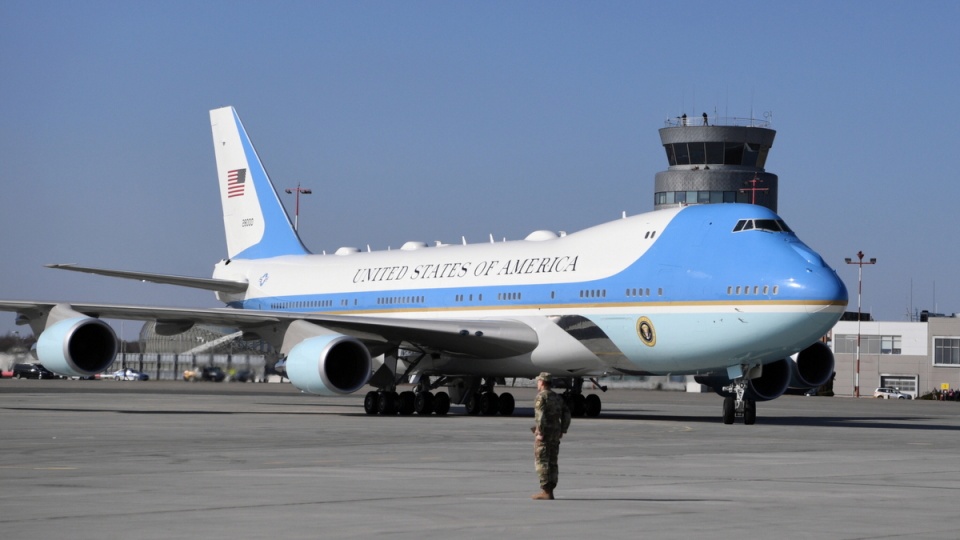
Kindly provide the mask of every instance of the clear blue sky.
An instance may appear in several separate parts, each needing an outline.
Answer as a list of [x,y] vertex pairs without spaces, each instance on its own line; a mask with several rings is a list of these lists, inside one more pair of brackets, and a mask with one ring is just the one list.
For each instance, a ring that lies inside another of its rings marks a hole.
[[[207,110],[225,105],[235,106],[279,188],[304,184],[315,192],[301,200],[301,236],[314,252],[346,246],[398,247],[406,240],[485,241],[489,235],[517,239],[536,229],[573,230],[653,208],[653,175],[668,168],[657,130],[679,113],[761,117],[770,111],[777,135],[766,169],[780,177],[779,212],[804,241],[822,254],[848,284],[856,310],[857,272],[842,261],[861,250],[880,261],[864,270],[864,309],[885,320],[904,320],[910,308],[960,312],[960,180],[954,162],[960,150],[959,2],[365,2],[68,2],[0,0],[0,298],[200,306],[218,305],[210,293],[44,269],[46,263],[75,262],[93,266],[207,276],[225,252]],[[13,314],[0,314],[0,334],[14,330]]]

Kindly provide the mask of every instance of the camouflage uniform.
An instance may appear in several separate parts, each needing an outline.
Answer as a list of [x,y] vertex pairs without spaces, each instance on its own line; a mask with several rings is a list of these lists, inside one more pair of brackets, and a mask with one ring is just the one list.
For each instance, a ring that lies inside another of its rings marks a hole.
[[[558,482],[558,458],[560,439],[569,426],[571,415],[564,399],[547,388],[538,393],[534,402],[535,420],[535,434],[539,433],[540,438],[535,437],[534,446],[535,466],[543,493],[552,498],[552,493]],[[537,379],[550,384],[549,374],[543,373]]]

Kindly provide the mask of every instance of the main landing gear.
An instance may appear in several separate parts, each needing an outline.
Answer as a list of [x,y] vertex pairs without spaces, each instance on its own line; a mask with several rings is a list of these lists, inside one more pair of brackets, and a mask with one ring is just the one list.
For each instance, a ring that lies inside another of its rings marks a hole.
[[[493,391],[494,383],[491,379],[482,382],[477,378],[467,378],[456,381],[442,378],[432,385],[428,377],[423,377],[413,391],[396,392],[395,388],[368,392],[364,401],[364,410],[369,415],[410,415],[415,413],[421,415],[435,414],[441,416],[448,414],[452,402],[463,404],[467,415],[478,415],[491,416],[499,414],[505,416],[511,416],[515,409],[515,400],[512,394],[506,392],[499,395]],[[454,397],[443,391],[433,393],[432,390],[448,384]]]
[[756,421],[756,401],[752,399],[745,399],[747,381],[741,378],[736,380],[730,385],[723,388],[722,390],[728,394],[724,397],[723,408],[723,423],[728,425],[733,424],[736,418],[742,418],[745,425],[753,425]]
[[493,416],[499,414],[503,416],[511,416],[515,409],[515,398],[509,391],[498,395],[494,390],[494,381],[486,378],[475,390],[468,385],[462,400],[467,415],[474,415]]
[[366,394],[364,401],[364,409],[367,415],[386,415],[411,415],[415,413],[419,415],[435,414],[439,416],[445,415],[449,412],[450,404],[449,395],[445,392],[439,392],[435,394],[429,391],[406,391],[398,393],[394,390],[381,390],[377,391],[371,391]]
[[[583,395],[582,388],[584,380],[580,376],[570,379],[569,388],[561,395],[565,399],[573,417],[598,417],[602,408],[602,402],[599,396],[595,394]],[[600,386],[594,378],[590,380],[596,387],[605,392],[608,388],[605,386]]]

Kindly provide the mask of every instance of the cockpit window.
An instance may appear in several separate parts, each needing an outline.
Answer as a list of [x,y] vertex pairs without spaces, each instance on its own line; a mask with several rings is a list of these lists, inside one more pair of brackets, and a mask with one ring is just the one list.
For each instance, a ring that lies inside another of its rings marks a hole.
[[754,220],[750,219],[738,220],[732,232],[739,232],[749,230],[760,230],[770,232],[784,232],[791,233],[792,231],[782,219],[758,219]]

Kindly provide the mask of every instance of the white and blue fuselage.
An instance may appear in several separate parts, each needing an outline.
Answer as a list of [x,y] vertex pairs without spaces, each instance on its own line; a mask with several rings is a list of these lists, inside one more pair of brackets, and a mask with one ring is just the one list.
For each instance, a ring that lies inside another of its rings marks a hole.
[[242,256],[217,265],[214,277],[251,283],[245,294],[219,296],[231,307],[258,310],[424,319],[509,319],[525,323],[537,332],[539,344],[532,352],[514,358],[481,360],[442,355],[421,366],[421,370],[497,376],[529,376],[543,370],[560,370],[574,374],[613,372],[644,374],[708,373],[737,364],[761,364],[781,359],[802,350],[828,332],[847,304],[847,291],[835,272],[770,210],[754,205],[722,204],[677,208],[628,217],[563,236],[540,230],[519,241],[429,247],[411,242],[399,250],[368,252],[346,249],[327,255],[298,254],[245,260]]

